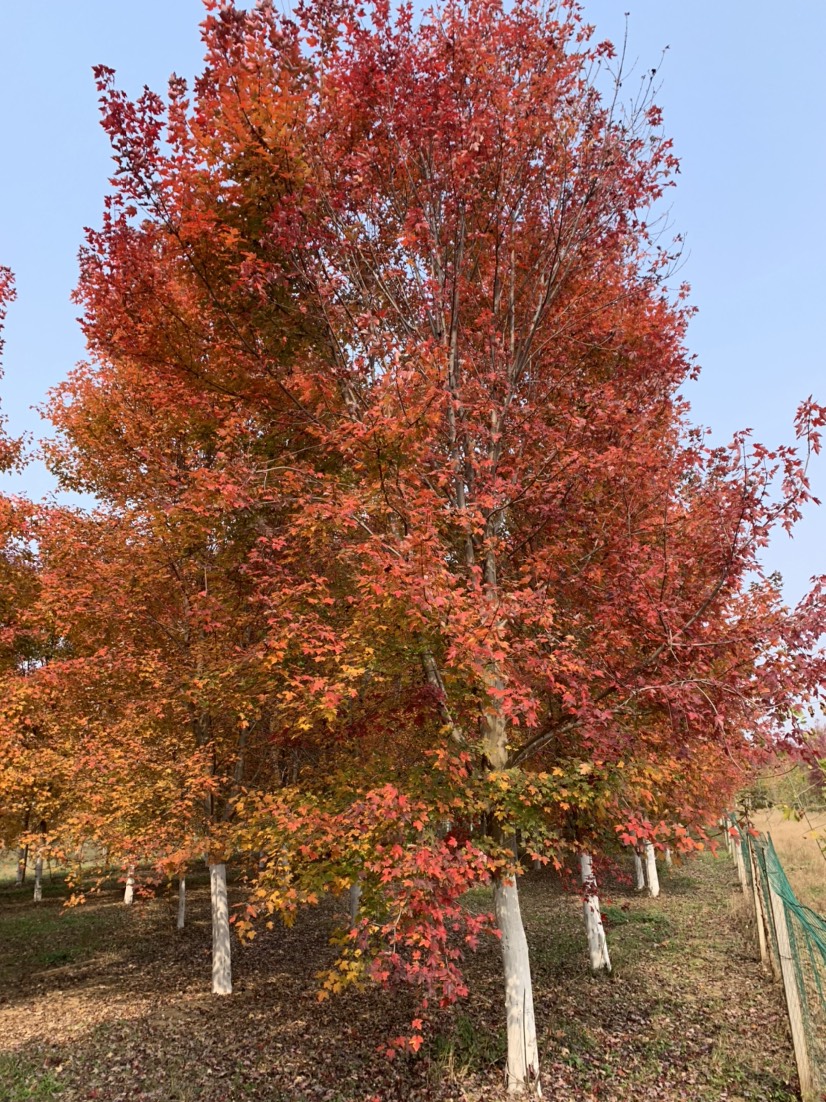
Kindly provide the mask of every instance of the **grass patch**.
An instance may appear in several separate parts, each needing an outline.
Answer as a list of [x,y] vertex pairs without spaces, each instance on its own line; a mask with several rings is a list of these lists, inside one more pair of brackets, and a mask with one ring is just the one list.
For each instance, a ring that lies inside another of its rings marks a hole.
[[19,1055],[8,1055],[0,1054],[0,1102],[32,1102],[56,1098],[63,1088],[53,1073],[37,1067]]
[[641,954],[650,953],[653,948],[661,949],[669,946],[674,932],[672,923],[667,915],[653,902],[648,906],[619,905],[609,904],[603,908],[603,918],[614,969],[624,969],[633,964],[637,964]]
[[660,911],[652,909],[644,909],[627,906],[609,904],[602,908],[603,919],[609,926],[624,926],[629,925],[667,928],[669,924],[668,918]]
[[78,947],[96,943],[104,929],[112,924],[116,917],[90,905],[82,905],[75,910],[65,911],[60,908],[40,905],[19,914],[0,914],[0,936],[14,942],[28,942],[44,938],[54,939],[64,937]]
[[504,1032],[481,1029],[468,1014],[460,1013],[454,1017],[450,1032],[436,1035],[433,1040],[433,1055],[437,1063],[452,1080],[461,1080],[476,1072],[498,1065],[503,1061],[506,1053],[506,1038]]
[[86,904],[66,912],[55,902],[44,903],[0,911],[0,942],[15,946],[15,953],[0,955],[0,980],[5,983],[23,980],[28,974],[68,966],[91,958],[104,947],[112,933],[121,925],[123,916],[117,909]]
[[488,885],[471,888],[462,895],[462,903],[465,909],[473,913],[483,913],[487,911],[492,911],[494,906],[492,888]]
[[535,936],[531,939],[531,969],[545,978],[562,975],[569,975],[574,971],[588,970],[586,937],[583,923],[581,930],[576,925],[573,929],[569,928],[544,929],[539,937]]
[[698,885],[698,879],[683,872],[672,871],[671,873],[667,873],[661,878],[663,885],[663,890],[669,895],[689,895],[696,892]]

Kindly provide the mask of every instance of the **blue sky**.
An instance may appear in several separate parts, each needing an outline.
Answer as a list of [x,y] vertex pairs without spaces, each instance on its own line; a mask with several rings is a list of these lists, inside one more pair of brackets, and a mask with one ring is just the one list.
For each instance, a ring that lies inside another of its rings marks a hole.
[[[692,301],[699,309],[688,339],[703,368],[701,380],[688,389],[697,420],[712,427],[717,441],[746,426],[769,445],[790,440],[796,403],[811,393],[826,403],[823,326],[826,291],[826,124],[826,74],[821,55],[826,35],[826,4],[811,0],[791,0],[781,8],[762,0],[586,0],[585,11],[601,37],[621,41],[629,11],[629,59],[642,70],[658,66],[666,129],[683,164],[670,200],[672,225],[687,236],[683,276],[693,285]],[[76,278],[76,256],[84,225],[97,225],[110,168],[106,140],[99,127],[91,66],[100,62],[116,67],[120,84],[134,94],[145,83],[161,91],[172,70],[189,77],[199,69],[201,0],[40,0],[37,4],[0,2],[0,151],[0,260],[16,272],[19,297],[8,318],[2,402],[12,432],[42,432],[42,424],[31,408],[84,354],[69,295]],[[768,566],[783,572],[790,601],[803,594],[808,576],[826,571],[826,507],[809,509],[793,541],[779,536],[765,554]],[[38,497],[52,486],[46,471],[33,466],[15,487]],[[815,460],[811,471],[814,490],[826,500],[826,458]]]

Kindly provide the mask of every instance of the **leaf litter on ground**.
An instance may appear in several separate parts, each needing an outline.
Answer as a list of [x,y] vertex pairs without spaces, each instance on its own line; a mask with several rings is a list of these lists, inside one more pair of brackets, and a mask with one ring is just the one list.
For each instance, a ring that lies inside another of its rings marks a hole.
[[[499,945],[491,940],[467,959],[470,998],[430,1020],[421,1051],[387,1060],[379,1052],[389,1038],[407,1030],[416,1005],[407,993],[370,987],[318,1003],[316,974],[336,959],[329,935],[346,911],[346,899],[328,899],[302,913],[293,927],[262,931],[251,945],[234,947],[235,991],[229,998],[209,994],[210,936],[208,889],[196,883],[189,891],[189,925],[176,931],[173,897],[163,894],[125,909],[113,889],[66,913],[54,891],[39,908],[27,901],[28,889],[0,890],[0,1029],[5,1050],[0,1056],[0,1102],[58,1098],[65,1102],[222,1102],[226,1099],[286,1102],[492,1102],[503,1097],[504,1040]],[[743,898],[728,860],[705,855],[665,875],[660,899],[639,898],[620,882],[605,890],[605,915],[614,968],[612,977],[590,976],[579,899],[548,871],[527,874],[519,883],[531,951],[545,1095],[557,1102],[786,1102],[799,1098],[781,990],[761,972]],[[468,906],[487,905],[476,891]]]

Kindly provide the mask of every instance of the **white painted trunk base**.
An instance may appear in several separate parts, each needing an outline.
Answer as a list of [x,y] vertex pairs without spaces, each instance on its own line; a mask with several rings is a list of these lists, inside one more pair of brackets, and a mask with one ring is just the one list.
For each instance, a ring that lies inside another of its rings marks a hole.
[[649,895],[653,898],[659,897],[660,889],[654,845],[649,841],[644,842],[645,856],[645,877]]
[[646,885],[645,876],[642,860],[638,851],[635,847],[633,852],[635,879],[635,890],[639,891],[644,890]]
[[179,876],[179,883],[177,919],[177,929],[182,929],[185,927],[186,905],[186,880],[185,876]]
[[126,905],[131,905],[134,901],[134,866],[130,866],[127,873],[123,902]]
[[209,864],[210,876],[212,920],[212,994],[227,995],[232,993],[231,960],[231,947],[226,878],[226,865],[223,863]]
[[33,899],[34,902],[42,902],[42,881],[43,861],[42,857],[38,855],[35,862],[35,873]]
[[672,852],[670,847],[666,847],[664,854],[665,865],[670,870],[673,866],[673,861]]
[[596,880],[593,871],[593,864],[591,855],[583,853],[580,857],[581,877],[584,891],[583,898],[583,908],[592,972],[605,971],[611,973],[611,965],[602,918]]
[[539,1074],[539,1061],[528,947],[522,920],[515,880],[496,880],[494,888],[494,902],[497,924],[500,931],[505,983],[505,995],[507,1038],[507,1093],[516,1094],[524,1092],[537,1099],[542,1096]]

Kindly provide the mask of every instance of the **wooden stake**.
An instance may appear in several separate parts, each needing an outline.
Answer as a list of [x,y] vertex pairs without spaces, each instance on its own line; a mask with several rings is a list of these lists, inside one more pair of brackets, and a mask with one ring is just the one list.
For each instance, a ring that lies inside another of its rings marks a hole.
[[753,896],[756,926],[757,926],[761,963],[765,971],[773,971],[772,958],[768,947],[766,921],[766,917],[763,910],[764,900],[760,885],[760,870],[754,850],[755,846],[754,840],[750,839],[748,844],[752,876]]
[[787,925],[785,905],[782,899],[775,891],[769,877],[770,896],[778,947],[778,951],[800,1085],[803,1102],[815,1102],[815,1091],[805,1031],[801,1001]]
[[733,841],[729,832],[730,828],[730,825],[727,818],[723,818],[721,821],[721,827],[722,825],[724,839],[727,851],[732,858],[734,858],[733,845]]
[[739,836],[734,840],[735,858],[738,876],[744,895],[748,896],[748,884],[742,852],[742,848]]
[[728,824],[726,818],[721,818],[719,821],[723,836],[723,840],[727,851],[730,855],[730,847],[729,843],[730,841],[728,833]]

